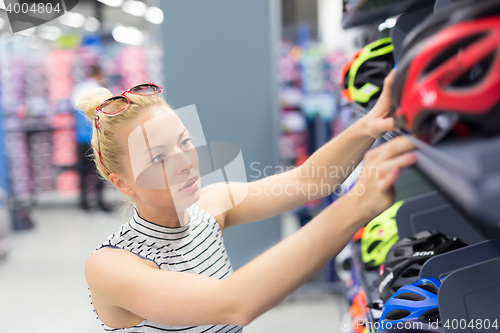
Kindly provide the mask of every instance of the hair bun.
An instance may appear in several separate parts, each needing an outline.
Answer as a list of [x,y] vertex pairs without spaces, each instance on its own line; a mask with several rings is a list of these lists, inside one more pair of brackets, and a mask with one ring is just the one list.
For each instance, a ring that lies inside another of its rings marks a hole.
[[78,109],[82,110],[91,121],[93,121],[95,117],[95,110],[97,106],[105,100],[113,96],[111,92],[108,89],[100,87],[101,88],[95,88],[91,90],[82,93],[77,96],[75,101],[75,105]]

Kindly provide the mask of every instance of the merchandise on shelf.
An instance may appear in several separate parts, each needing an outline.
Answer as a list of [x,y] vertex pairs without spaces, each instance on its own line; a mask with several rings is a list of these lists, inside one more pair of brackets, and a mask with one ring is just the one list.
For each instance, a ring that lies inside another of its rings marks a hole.
[[363,333],[366,329],[366,307],[367,305],[365,291],[361,290],[353,297],[351,306],[349,311],[351,316],[351,325],[354,333]]
[[352,98],[349,89],[349,80],[350,76],[349,75],[351,66],[358,57],[362,50],[363,49],[359,49],[354,53],[353,53],[349,59],[345,62],[340,71],[338,80],[339,84],[339,88],[342,96],[347,102],[352,102]]
[[55,182],[56,180],[56,186],[58,190],[61,194],[69,196],[73,196],[79,194],[80,189],[79,188],[79,174],[75,171],[64,171],[57,176]]
[[9,237],[12,228],[11,224],[11,220],[9,208],[8,197],[7,192],[0,185],[0,260],[5,257],[9,249]]
[[71,100],[74,85],[84,80],[91,65],[100,65],[104,72],[109,89],[114,93],[120,93],[125,89],[136,84],[153,81],[161,86],[163,77],[162,51],[160,47],[151,43],[140,46],[128,46],[113,42],[103,43],[98,35],[83,35],[73,34],[61,36],[58,41],[41,43],[36,50],[37,57],[33,57],[33,46],[28,37],[16,36],[4,38],[0,44],[0,89],[2,93],[0,99],[1,111],[3,115],[2,125],[6,132],[5,140],[12,194],[15,200],[32,200],[39,193],[56,190],[63,195],[76,194],[72,185],[61,185],[74,176],[78,159],[75,139],[73,107]]
[[500,96],[498,92],[500,85],[499,41],[495,37],[500,29],[500,0],[483,2],[472,2],[443,8],[441,12],[431,16],[407,35],[403,43],[403,50],[399,59],[394,82],[393,103],[395,108],[394,115],[396,126],[417,135],[421,140],[432,143],[436,143],[449,133],[459,136],[477,135],[486,136],[500,134]]
[[6,153],[8,161],[10,184],[10,188],[13,196],[21,200],[26,200],[30,198],[30,194],[32,183],[29,162],[29,158],[26,133],[22,132],[7,132],[5,135],[5,139]]
[[395,218],[396,213],[403,203],[403,200],[397,202],[367,224],[364,230],[361,240],[361,253],[363,261],[367,267],[374,267],[379,266],[383,263],[388,252],[393,244],[397,242],[398,239],[397,226]]
[[339,278],[343,281],[348,285],[351,283],[347,282],[352,279],[351,271],[352,261],[352,252],[351,247],[347,246],[340,252],[339,252],[335,258],[335,270]]
[[362,236],[364,232],[365,227],[360,228],[356,233],[355,233],[353,237],[353,241],[358,242],[356,241],[361,241]]
[[374,101],[379,97],[383,87],[383,83],[385,78],[394,67],[393,50],[393,46],[391,43],[391,38],[382,38],[367,45],[362,49],[359,55],[353,62],[349,70],[349,78],[348,87],[350,96],[352,100],[366,107],[370,101]]
[[417,233],[414,237],[401,239],[393,245],[387,254],[384,263],[380,266],[380,270],[379,274],[380,282],[379,290],[381,299],[385,301],[402,286],[413,283],[417,281],[422,267],[425,262],[434,256],[467,246],[460,239],[450,237],[434,230],[430,231],[424,231]]
[[[398,240],[397,227],[389,228],[393,232],[387,233],[380,220],[378,224],[373,222],[386,214],[387,210],[367,225],[360,244],[353,240],[349,245],[353,253],[351,262],[353,283],[346,293],[347,300],[360,290],[365,292],[368,308],[365,314],[368,325],[381,328],[377,332],[425,332],[442,333],[446,330],[456,330],[457,322],[461,331],[471,332],[480,328],[471,326],[470,319],[476,317],[493,328],[497,327],[498,307],[494,306],[499,286],[496,276],[500,269],[497,244],[498,238],[499,194],[498,179],[500,157],[497,143],[500,136],[500,65],[497,34],[500,29],[500,0],[486,1],[448,1],[438,0],[425,3],[432,8],[411,8],[396,19],[396,26],[390,32],[397,44],[393,46],[401,51],[392,87],[392,109],[389,115],[395,117],[396,130],[383,136],[389,140],[403,133],[417,148],[417,163],[398,179],[396,198],[404,199],[408,205],[399,204],[386,218],[393,221],[398,215],[398,224],[406,237]],[[418,171],[418,181],[429,183],[431,190],[441,190],[446,196],[423,194],[413,177]],[[364,113],[376,102],[377,96],[362,108],[358,108],[355,93],[349,89],[346,99],[352,96],[354,111]],[[354,65],[346,64],[338,80],[342,90],[342,79],[353,74]],[[464,241],[442,234],[434,229],[454,235],[455,229]],[[407,34],[401,48],[399,42],[402,38],[396,34]],[[353,118],[344,116],[347,124],[351,124]],[[378,274],[371,268],[381,265]],[[433,7],[434,13],[424,19]],[[398,1],[409,5],[414,1]],[[340,109],[340,118],[347,112]],[[376,5],[368,0],[365,5]],[[361,53],[353,63],[363,57]],[[392,242],[388,247],[380,246]],[[391,68],[386,65],[387,74]]]
[[379,322],[379,326],[378,333],[387,332],[424,332],[445,333],[441,321],[438,306],[438,293],[441,283],[438,279],[432,278],[423,278],[412,284],[406,285],[402,287],[392,296],[387,301],[384,305],[383,312]]
[[36,192],[48,191],[53,189],[53,179],[54,169],[52,165],[52,150],[50,132],[33,132],[29,137],[29,145],[31,166],[33,181],[33,190]]

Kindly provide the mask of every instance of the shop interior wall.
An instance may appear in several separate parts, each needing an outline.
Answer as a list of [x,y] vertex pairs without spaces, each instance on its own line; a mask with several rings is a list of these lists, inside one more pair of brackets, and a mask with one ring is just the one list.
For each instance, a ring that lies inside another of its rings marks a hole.
[[342,27],[342,4],[343,0],[318,0],[318,39],[323,46],[326,53],[338,50],[344,50],[347,55],[353,54],[355,50],[366,45],[367,41],[365,40],[367,32],[371,28],[362,27],[356,28],[352,28],[345,30]]
[[[236,1],[232,0],[165,0],[160,3],[165,16],[162,28],[164,55],[165,90],[167,100],[175,109],[195,103],[207,142],[232,142],[240,147],[244,158],[248,181],[253,181],[257,173],[250,168],[252,163],[261,170],[265,166],[276,167],[278,160],[277,145],[279,124],[275,60],[280,31],[280,10],[278,1],[268,0]],[[224,241],[233,266],[235,270],[280,241],[280,225],[278,216],[264,221],[236,226],[224,231]]]

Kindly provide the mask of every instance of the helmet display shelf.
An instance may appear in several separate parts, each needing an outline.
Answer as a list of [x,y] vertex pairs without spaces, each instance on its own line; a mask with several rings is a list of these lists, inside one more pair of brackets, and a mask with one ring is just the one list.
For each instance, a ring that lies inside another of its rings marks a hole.
[[464,209],[476,222],[482,224],[483,229],[498,231],[500,227],[498,223],[500,219],[500,166],[500,136],[490,138],[474,139],[442,143],[432,146],[408,134],[408,138],[417,146],[417,165],[430,179],[434,181],[445,194],[460,207]]
[[439,292],[438,299],[442,323],[450,323],[449,327],[445,327],[445,332],[465,332],[488,331],[492,328],[475,329],[471,327],[460,327],[460,321],[468,322],[481,318],[486,324],[487,320],[494,325],[496,319],[499,326],[498,310],[500,306],[500,281],[497,276],[500,271],[500,237],[499,237],[434,257],[427,261],[422,268],[420,276],[434,277],[442,280],[442,287]]
[[[500,282],[498,278],[498,272],[500,272],[500,257],[482,262],[456,270],[444,279],[438,297],[439,308],[446,333],[453,332],[469,333],[476,332],[490,332],[492,328],[498,329],[499,322],[500,296]],[[471,321],[477,323],[477,319],[481,319],[481,323],[488,323],[487,327],[470,326]]]
[[[401,238],[410,237],[421,231],[435,229],[447,235],[459,238],[467,244],[474,244],[493,237],[500,232],[500,230],[484,230],[481,224],[475,223],[473,219],[462,213],[457,206],[452,204],[444,195],[441,191],[432,191],[427,193],[423,194],[407,199],[397,213],[396,219],[398,227],[398,233]],[[453,223],[448,222],[453,220]]]
[[435,0],[388,0],[384,1],[372,0],[343,0],[343,9],[342,26],[344,29],[367,24],[380,22],[390,17],[398,15],[402,13],[434,4]]
[[[439,279],[438,304],[442,325],[439,332],[485,332],[500,328],[500,182],[500,143],[498,89],[500,65],[497,40],[485,39],[499,34],[500,0],[344,0],[342,26],[346,28],[364,25],[376,26],[389,18],[398,16],[396,24],[390,32],[396,61],[396,74],[393,85],[393,109],[391,113],[396,122],[396,130],[385,134],[373,147],[401,135],[406,136],[416,147],[417,161],[414,166],[401,170],[401,175],[395,185],[396,195],[395,201],[404,200],[396,215],[399,238],[411,238],[420,232],[435,230],[452,238],[458,238],[468,246],[432,256],[421,267],[418,277]],[[379,305],[383,303],[379,292],[380,280],[377,271],[367,269],[362,259],[360,244],[351,240],[349,244],[353,253],[351,272],[360,289],[364,290],[369,307],[365,309],[368,324],[376,324],[383,314]],[[431,81],[429,72],[442,89],[437,92],[435,105],[429,100],[421,101],[415,91],[423,92],[422,99],[429,90],[418,88]],[[368,113],[371,107],[350,102],[359,115]],[[438,77],[448,69],[459,77]],[[449,60],[460,60],[454,68]],[[482,327],[475,325],[482,319]],[[489,320],[489,328],[483,325]]]
[[368,307],[364,309],[365,311],[366,327],[373,327],[380,317],[382,313],[381,308],[376,305],[381,303],[380,295],[378,291],[379,279],[377,270],[365,270],[363,262],[361,258],[361,250],[360,245],[352,241],[348,245],[351,249],[353,254],[352,259],[352,272],[354,280],[360,284],[360,288],[365,292],[366,298],[366,302],[368,303]]
[[442,279],[451,273],[455,271],[481,262],[485,262],[500,257],[500,237],[494,239],[488,240],[459,249],[436,256],[426,261],[421,270],[419,277],[434,277],[440,279]]

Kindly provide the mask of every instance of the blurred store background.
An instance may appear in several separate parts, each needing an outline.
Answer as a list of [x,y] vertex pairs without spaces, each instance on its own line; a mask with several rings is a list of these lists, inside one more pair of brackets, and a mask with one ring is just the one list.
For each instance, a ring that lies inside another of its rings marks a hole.
[[[378,25],[342,30],[342,0],[259,0],[245,1],[211,0],[198,1],[144,0],[80,0],[75,8],[58,19],[12,35],[4,3],[0,1],[0,215],[0,332],[99,332],[101,328],[92,311],[83,274],[84,262],[94,249],[127,219],[127,212],[120,213],[121,195],[109,184],[104,191],[105,201],[114,207],[114,212],[82,211],[78,205],[80,189],[74,110],[70,100],[74,86],[83,81],[91,66],[98,65],[103,69],[106,86],[115,94],[139,83],[154,82],[165,89],[167,101],[177,108],[195,103],[208,141],[236,142],[243,150],[249,181],[269,174],[254,175],[251,163],[263,171],[264,166],[272,166],[274,172],[300,165],[317,149],[344,130],[359,113],[341,99],[338,84],[339,71],[349,55],[386,27]],[[245,332],[339,332],[338,322],[345,311],[344,297],[336,296],[342,289],[332,261],[306,284],[281,304],[245,328]],[[273,219],[229,229],[224,235],[228,253],[236,269],[300,228],[337,197],[331,196],[305,205]],[[94,199],[95,182],[89,189],[90,197]]]

